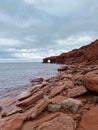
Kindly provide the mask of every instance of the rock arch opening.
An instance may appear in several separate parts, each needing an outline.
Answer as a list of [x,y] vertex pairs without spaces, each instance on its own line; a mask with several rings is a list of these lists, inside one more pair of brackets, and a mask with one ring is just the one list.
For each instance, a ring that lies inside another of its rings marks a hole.
[[51,63],[51,60],[49,59],[48,58],[47,63]]

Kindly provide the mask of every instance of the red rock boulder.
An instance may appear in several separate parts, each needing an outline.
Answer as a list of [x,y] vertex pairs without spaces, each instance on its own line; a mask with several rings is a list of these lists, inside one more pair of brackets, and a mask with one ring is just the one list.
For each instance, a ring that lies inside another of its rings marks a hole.
[[82,81],[85,87],[90,90],[96,92],[98,92],[98,75],[93,73],[87,73],[87,74],[83,76]]
[[85,114],[84,117],[83,117],[79,127],[78,130],[98,130],[98,104],[97,106]]

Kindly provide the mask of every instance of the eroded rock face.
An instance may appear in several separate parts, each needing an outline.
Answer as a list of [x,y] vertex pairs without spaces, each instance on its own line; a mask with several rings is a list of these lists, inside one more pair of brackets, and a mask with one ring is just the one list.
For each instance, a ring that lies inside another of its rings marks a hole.
[[69,99],[64,99],[66,100],[62,101],[62,105],[63,109],[67,112],[76,113],[78,111],[79,107],[83,106],[82,102],[79,100],[74,99],[70,98],[67,98]]
[[62,116],[59,116],[47,122],[42,123],[38,128],[35,129],[37,130],[75,130],[76,126],[76,125],[73,119],[70,117],[63,114]]
[[88,73],[82,77],[82,81],[85,87],[90,90],[93,91],[97,92],[98,94],[98,74],[90,73]]
[[52,63],[65,63],[70,64],[77,63],[81,63],[85,62],[83,63],[88,64],[97,63],[98,65],[98,40],[95,41],[90,44],[86,46],[84,46],[78,49],[75,49],[67,53],[62,53],[62,54],[58,56],[54,56],[43,59],[43,63],[48,63],[48,58],[51,62]]
[[98,104],[97,106],[86,113],[82,119],[82,120],[78,129],[79,130],[98,130]]

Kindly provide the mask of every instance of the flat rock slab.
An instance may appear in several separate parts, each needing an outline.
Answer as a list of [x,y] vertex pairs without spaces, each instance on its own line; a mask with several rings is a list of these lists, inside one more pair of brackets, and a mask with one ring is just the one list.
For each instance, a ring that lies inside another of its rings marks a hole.
[[21,129],[23,125],[25,120],[26,120],[27,116],[24,114],[16,114],[10,117],[5,118],[0,121],[0,127],[1,129],[0,130],[21,130]]
[[83,117],[79,127],[78,130],[98,130],[98,104],[97,106],[85,114]]
[[43,93],[42,92],[38,92],[40,93],[37,93],[34,95],[24,100],[19,102],[17,105],[17,106],[22,107],[27,107],[32,104],[35,103],[35,102],[43,97]]
[[[30,117],[32,120],[37,118],[41,113],[45,108],[46,110],[47,105],[48,107],[49,101],[50,100],[44,100],[40,101],[33,109],[30,110],[32,111],[27,112],[28,114],[29,115],[31,116]],[[30,114],[31,112],[33,114],[30,115]]]
[[69,88],[73,88],[74,86],[74,82],[71,80],[66,81],[64,83],[65,87]]
[[67,97],[58,95],[54,97],[55,98],[50,99],[50,102],[53,104],[61,104],[62,101],[66,99],[67,99]]
[[37,104],[34,108],[32,108],[29,110],[23,113],[18,113],[13,115],[0,120],[0,127],[1,129],[0,130],[2,129],[3,130],[21,130],[23,126],[25,121],[28,120],[32,119],[32,120],[37,118],[41,113],[48,105],[49,102],[44,100],[43,100]]
[[31,83],[38,82],[43,82],[44,79],[42,78],[39,78],[31,80]]
[[69,89],[67,93],[67,97],[72,97],[70,98],[74,97],[72,98],[77,97],[78,97],[86,93],[87,91],[87,90],[84,86],[80,86],[72,89]]
[[62,113],[58,112],[60,113],[57,112],[56,113],[46,114],[41,118],[31,121],[29,121],[25,122],[24,126],[23,126],[22,130],[33,130],[35,128],[36,130],[36,126],[37,127],[41,124],[45,122],[47,122],[57,117]]
[[2,107],[6,107],[12,105],[16,100],[16,96],[15,98],[13,97],[7,97],[0,99],[0,106]]
[[[59,116],[49,121],[43,123],[37,128],[35,129],[38,130],[75,130],[76,126],[76,125],[74,121],[71,117],[67,116],[64,114],[61,116]],[[32,130],[34,130],[33,128]]]
[[19,95],[17,96],[19,97],[17,97],[19,101],[23,100],[31,96],[32,94],[32,93],[28,91],[24,91]]
[[55,96],[61,92],[65,89],[65,88],[64,84],[63,86],[59,86],[54,88],[55,89],[52,89],[50,93],[50,97],[54,97]]

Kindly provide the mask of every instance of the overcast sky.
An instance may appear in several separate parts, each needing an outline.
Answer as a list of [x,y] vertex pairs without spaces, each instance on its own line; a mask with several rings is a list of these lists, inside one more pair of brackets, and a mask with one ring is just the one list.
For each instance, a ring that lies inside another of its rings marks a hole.
[[76,48],[78,48],[84,45],[88,44],[98,38],[98,0],[0,0],[0,61],[40,61],[43,59],[42,58],[54,55],[57,55],[63,52],[66,52]]

